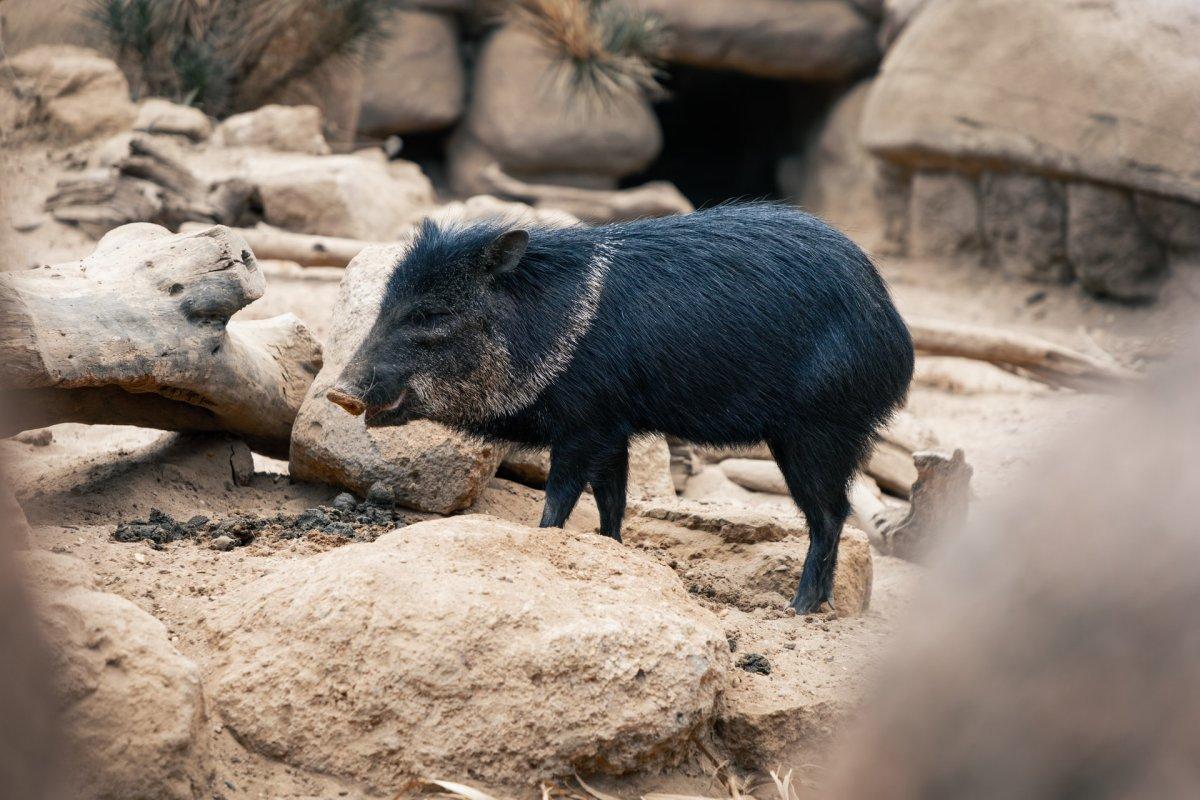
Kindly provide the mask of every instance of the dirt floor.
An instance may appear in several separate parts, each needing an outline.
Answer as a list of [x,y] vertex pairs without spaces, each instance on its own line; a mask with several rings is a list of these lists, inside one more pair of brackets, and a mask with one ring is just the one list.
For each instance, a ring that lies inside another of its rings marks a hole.
[[[280,564],[372,535],[379,529],[291,534],[308,508],[334,505],[335,488],[291,482],[286,463],[254,456],[252,476],[230,469],[239,446],[221,437],[178,436],[128,427],[53,426],[49,442],[12,439],[0,442],[16,492],[33,526],[32,547],[77,555],[93,567],[103,589],[124,596],[164,622],[180,652],[203,663],[202,620],[214,598]],[[822,780],[821,748],[860,695],[900,618],[907,613],[923,573],[919,566],[875,554],[871,609],[861,617],[794,617],[777,608],[714,605],[738,654],[757,654],[770,664],[771,673],[738,670],[727,701],[742,716],[724,722],[758,728],[747,747],[767,747],[761,731],[782,714],[807,732],[774,756],[810,790]],[[1018,327],[1085,350],[1102,349],[1129,363],[1162,354],[1184,323],[1200,285],[1200,269],[1179,271],[1167,296],[1180,299],[1153,307],[1123,307],[1088,299],[1075,287],[1043,287],[1009,279],[977,266],[888,261],[881,265],[905,315]],[[1034,456],[1067,428],[1116,401],[1111,397],[1054,390],[988,366],[949,359],[921,359],[908,408],[949,447],[962,447],[975,470],[974,491],[981,502],[1002,493]],[[245,750],[214,718],[210,743],[219,765],[214,796],[228,798],[362,797],[360,790],[330,777],[306,773]],[[10,212],[17,236],[9,269],[68,260],[87,254],[93,243],[77,231],[59,225],[35,210],[64,165],[81,154],[29,155],[14,167],[30,187],[25,203]],[[286,310],[298,314],[320,338],[327,330],[337,286],[338,270],[306,270],[268,262],[268,295],[241,312],[243,317],[268,317]],[[712,766],[700,757],[674,773],[596,782],[597,787],[626,797],[652,790],[721,796],[711,777]],[[117,525],[147,519],[155,509],[185,524],[196,516],[208,517],[203,535],[194,530],[166,543],[114,540]],[[478,509],[535,524],[540,500],[536,490],[497,480]],[[211,532],[223,521],[248,515],[267,520],[249,545],[213,550]],[[791,514],[783,497],[737,495],[756,509]],[[571,523],[584,529],[594,525],[594,507],[586,496]],[[422,515],[401,513],[394,524],[417,521]],[[688,496],[704,495],[702,475]]]

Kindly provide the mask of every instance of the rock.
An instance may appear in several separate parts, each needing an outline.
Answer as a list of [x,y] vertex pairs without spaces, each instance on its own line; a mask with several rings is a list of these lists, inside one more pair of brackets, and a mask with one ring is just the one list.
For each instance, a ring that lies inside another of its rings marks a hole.
[[369,487],[366,499],[368,503],[377,507],[391,509],[395,503],[395,493],[391,486],[383,482],[376,482]]
[[150,98],[140,102],[133,130],[154,134],[163,134],[181,136],[193,141],[201,141],[209,138],[213,130],[212,122],[202,111],[196,108],[174,103],[161,98]]
[[1023,278],[1049,282],[1067,282],[1073,277],[1066,251],[1066,192],[1059,182],[1041,176],[1017,173],[989,173],[983,174],[980,180],[981,225],[990,260],[1007,273]]
[[365,428],[363,417],[353,417],[327,400],[325,395],[374,321],[384,286],[394,264],[407,245],[375,246],[365,249],[346,269],[324,355],[324,365],[306,395],[293,429],[290,458],[291,475],[298,479],[329,483],[365,496],[374,482],[381,481],[393,487],[397,503],[406,507],[444,514],[468,508],[493,476],[503,454],[501,449],[475,440],[432,422],[418,421],[399,427]]
[[[656,519],[644,511],[626,522],[624,538],[628,544],[648,548],[676,570],[690,591],[719,603],[748,611],[759,608],[784,609],[794,596],[808,547],[807,527],[798,520],[760,526],[766,537],[755,539],[738,529],[747,527],[730,519],[724,527],[719,527],[721,520],[705,515],[663,514],[673,520]],[[868,610],[873,584],[873,567],[870,547],[865,533],[846,525],[840,542],[833,594],[834,606],[840,616],[856,616]]]
[[90,566],[81,559],[70,555],[43,550],[29,550],[18,554],[17,562],[24,580],[24,584],[50,596],[55,596],[79,588],[93,590],[97,588],[97,582]]
[[333,499],[332,506],[336,509],[343,512],[352,512],[357,509],[358,503],[354,495],[347,492],[341,492]]
[[71,141],[79,141],[128,129],[134,121],[135,109],[129,98],[129,87],[123,74],[114,62],[89,49],[66,45],[47,45],[32,48],[8,59],[6,63],[15,81],[16,99],[12,106],[17,107],[20,122],[27,125],[45,125],[51,135]]
[[790,496],[785,480],[777,464],[773,461],[744,458],[731,458],[720,462],[719,467],[724,474],[735,483],[749,490]]
[[671,453],[665,439],[657,436],[649,438],[636,440],[630,444],[629,455],[628,495],[638,498],[675,498],[675,488],[671,473]]
[[1200,252],[1200,205],[1170,199],[1138,192],[1134,199],[1136,212],[1139,219],[1157,240],[1173,252],[1182,253],[1193,253]]
[[765,541],[779,541],[792,536],[807,536],[807,531],[797,511],[790,518],[783,515],[767,514],[734,506],[713,504],[691,501],[680,501],[667,504],[651,502],[633,504],[632,508],[637,515],[650,519],[671,522],[691,529],[716,534],[722,541],[738,544],[747,544]]
[[222,534],[213,539],[210,547],[215,550],[224,552],[234,549],[238,543],[235,538],[227,534]]
[[417,523],[367,544],[353,544],[309,558],[287,561],[277,570],[218,600],[208,622],[213,630],[212,697],[226,724],[245,746],[298,767],[358,781],[381,793],[398,791],[410,777],[468,775],[479,781],[524,786],[577,771],[619,774],[677,761],[688,748],[689,738],[709,724],[728,671],[728,646],[716,618],[693,603],[670,570],[602,536],[553,529],[537,530],[483,515]]
[[36,447],[44,447],[50,445],[54,439],[53,432],[49,427],[22,432],[13,437],[16,441]]
[[496,219],[517,224],[556,227],[566,227],[582,224],[578,218],[559,209],[537,208],[523,203],[504,200],[488,195],[475,195],[464,201],[453,201],[439,207],[428,217],[437,221],[448,221],[471,222]]
[[980,210],[975,183],[968,176],[954,172],[918,172],[913,176],[910,200],[910,228],[908,238],[910,255],[921,257],[954,257],[966,253],[977,252],[980,246]]
[[328,155],[331,151],[322,132],[322,117],[320,109],[312,105],[289,106],[272,104],[254,110],[230,116],[217,127],[214,139],[215,144],[226,147],[247,146],[314,155]]
[[550,455],[548,450],[539,450],[520,448],[512,448],[504,457],[500,468],[503,474],[525,485],[538,488],[544,488],[550,467]]
[[374,56],[366,67],[363,100],[358,124],[360,131],[382,139],[393,134],[404,134],[443,129],[455,123],[464,110],[465,73],[459,51],[457,25],[453,18],[445,15],[401,10],[389,21],[386,37],[374,44]]
[[1067,235],[1068,255],[1084,289],[1099,296],[1129,302],[1141,302],[1155,299],[1166,276],[1166,261],[1164,249],[1142,226],[1135,215],[1132,198],[1122,190],[1086,183],[1070,183],[1068,187],[1068,216]]
[[[491,481],[467,512],[473,514],[485,514],[523,525],[533,526],[539,523],[545,501],[545,492],[512,481],[496,478]],[[566,529],[599,534],[599,517],[594,498],[585,494],[576,506],[565,525]]]
[[864,110],[862,133],[867,147],[879,155],[912,165],[943,168],[949,163],[989,168],[1004,164],[1026,172],[1072,177],[1200,203],[1200,114],[1196,114],[1195,87],[1200,77],[1200,19],[1191,0],[1108,0],[1092,3],[1031,3],[1024,0],[978,0],[974,2],[934,2],[923,9],[889,53]]
[[408,232],[413,223],[433,206],[432,186],[416,164],[404,161],[386,163],[355,155],[316,156],[306,155],[263,154],[246,159],[244,177],[256,186],[262,204],[264,220],[271,225],[297,232],[375,241],[391,241]]
[[[629,469],[627,494],[630,498],[645,499],[675,498],[674,482],[671,475],[671,453],[663,437],[650,437],[631,442],[629,449]],[[504,456],[503,467],[506,474],[529,486],[541,487],[545,485],[550,465],[550,455],[548,450],[536,450],[514,449]]]
[[883,0],[882,20],[877,39],[880,49],[884,51],[888,51],[903,31],[930,2],[930,0]]
[[848,234],[868,251],[889,254],[904,254],[907,238],[910,177],[907,171],[869,153],[862,144],[859,133],[863,109],[873,81],[862,81],[839,99],[821,124],[814,140],[804,142],[804,149],[781,160],[778,172],[778,181],[782,192],[787,198]]
[[737,667],[745,671],[757,674],[766,675],[771,675],[771,666],[769,660],[761,654],[755,653],[746,653],[739,657],[736,663]]
[[519,178],[554,183],[543,178],[550,173],[572,173],[618,178],[642,170],[657,156],[661,147],[661,131],[649,103],[640,93],[619,91],[601,101],[584,91],[568,94],[555,90],[560,69],[536,38],[514,26],[502,27],[484,43],[475,69],[472,96],[464,123],[465,132],[508,173]]
[[807,81],[840,82],[864,72],[874,65],[879,58],[873,23],[849,3],[838,0],[809,0],[800,3],[790,0],[641,0],[640,6],[660,17],[669,31],[666,59],[708,69],[734,70],[757,76]]
[[205,731],[205,709],[198,668],[172,646],[163,624],[124,598],[82,587],[44,593],[39,606],[45,635],[54,655],[54,672],[64,729],[72,754],[73,797],[115,800],[127,798],[162,798],[194,800],[207,795],[208,761]]

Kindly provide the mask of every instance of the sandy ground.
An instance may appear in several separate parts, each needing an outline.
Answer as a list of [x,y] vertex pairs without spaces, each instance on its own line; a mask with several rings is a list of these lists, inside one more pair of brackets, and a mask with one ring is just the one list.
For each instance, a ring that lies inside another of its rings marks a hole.
[[[104,589],[125,596],[164,622],[182,653],[203,662],[199,622],[216,596],[274,568],[285,559],[301,558],[339,543],[331,539],[263,540],[227,553],[190,541],[170,543],[161,550],[111,539],[115,526],[158,508],[174,516],[295,513],[333,498],[333,488],[291,482],[283,462],[255,457],[256,472],[249,486],[236,486],[228,472],[228,442],[219,437],[178,436],[130,428],[63,425],[52,427],[53,441],[44,447],[9,439],[0,443],[17,493],[33,525],[32,547],[70,553],[92,565]],[[801,715],[813,733],[779,759],[782,766],[795,766],[805,787],[820,785],[820,749],[862,691],[900,618],[906,613],[923,570],[904,561],[875,555],[872,609],[858,618],[792,618],[775,609],[716,609],[739,651],[761,653],[773,664],[771,676],[738,671],[729,692],[729,703],[765,718],[779,711]],[[1168,347],[1193,311],[1200,269],[1178,273],[1168,303],[1146,308],[1116,306],[1089,299],[1075,287],[1042,287],[1012,280],[977,266],[895,261],[881,264],[904,314],[1018,327],[1085,350],[1100,348],[1130,362]],[[908,409],[936,432],[944,447],[962,447],[976,471],[975,492],[981,499],[998,496],[1044,446],[1117,398],[1053,390],[987,366],[944,359],[922,360]],[[80,159],[79,153],[22,158],[14,167],[28,188],[23,200],[8,213],[17,230],[8,269],[78,258],[91,250],[92,241],[35,211],[66,163]],[[330,778],[305,773],[244,750],[214,718],[211,734],[218,762],[217,797],[356,797],[360,791]],[[337,270],[307,270],[267,263],[268,295],[240,313],[245,317],[265,317],[290,310],[322,337],[326,332],[337,289]],[[698,760],[669,775],[646,775],[596,784],[625,796],[652,790],[717,795],[708,766]],[[488,495],[489,511],[533,524],[539,497],[534,490],[502,484]],[[594,525],[592,501],[586,497],[572,524]],[[779,510],[781,498],[764,496],[753,501],[758,508]]]

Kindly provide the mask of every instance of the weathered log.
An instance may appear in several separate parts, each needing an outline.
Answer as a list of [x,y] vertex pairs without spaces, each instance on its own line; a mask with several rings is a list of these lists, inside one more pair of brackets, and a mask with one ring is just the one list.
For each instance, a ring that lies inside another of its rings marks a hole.
[[908,319],[908,324],[917,352],[932,355],[954,356],[985,361],[1007,369],[1016,369],[1049,384],[1085,390],[1109,387],[1115,383],[1138,379],[1140,373],[1028,334],[950,322],[924,319]]
[[641,186],[619,190],[603,190],[524,182],[507,174],[498,165],[492,164],[481,173],[481,179],[488,187],[491,194],[521,201],[539,208],[551,208],[565,211],[587,223],[600,224],[688,213],[695,209],[673,184],[663,181],[650,182]]
[[[236,232],[246,240],[257,257],[263,260],[278,260],[289,261],[305,266],[327,266],[344,267],[366,247],[384,243],[290,232],[261,223],[252,228],[236,228]],[[179,229],[184,232],[193,232],[206,227],[199,223],[185,223]]]
[[254,448],[277,455],[286,454],[293,422],[306,389],[321,366],[321,347],[301,321],[289,314],[266,320],[230,322],[231,315],[263,294],[266,281],[245,241],[227,228],[214,226],[195,233],[173,234],[155,224],[124,225],[103,237],[92,254],[78,262],[0,275],[0,376],[12,418],[7,432],[67,421],[136,425],[171,430],[225,430],[242,436]]
[[913,457],[917,478],[912,488],[910,505],[907,510],[888,508],[877,498],[863,479],[857,479],[850,492],[851,507],[873,545],[882,553],[916,561],[927,552],[931,544],[948,531],[962,527],[966,520],[970,496],[970,481],[974,470],[966,462],[962,450],[955,450],[951,456],[932,451],[917,452]]

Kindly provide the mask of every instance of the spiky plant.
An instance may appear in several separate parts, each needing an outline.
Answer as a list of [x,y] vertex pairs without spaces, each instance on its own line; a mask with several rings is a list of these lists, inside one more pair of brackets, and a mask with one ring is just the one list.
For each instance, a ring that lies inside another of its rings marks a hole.
[[404,0],[93,0],[89,16],[99,28],[138,94],[160,95],[195,104],[216,117],[262,104],[291,82],[302,79],[335,60],[361,55],[380,33],[386,20]]
[[590,90],[602,96],[619,91],[639,91],[652,96],[661,92],[660,73],[657,65],[665,39],[664,30],[658,18],[633,7],[622,0],[512,0],[507,5],[506,19],[533,33],[560,61],[564,76],[573,89]]

